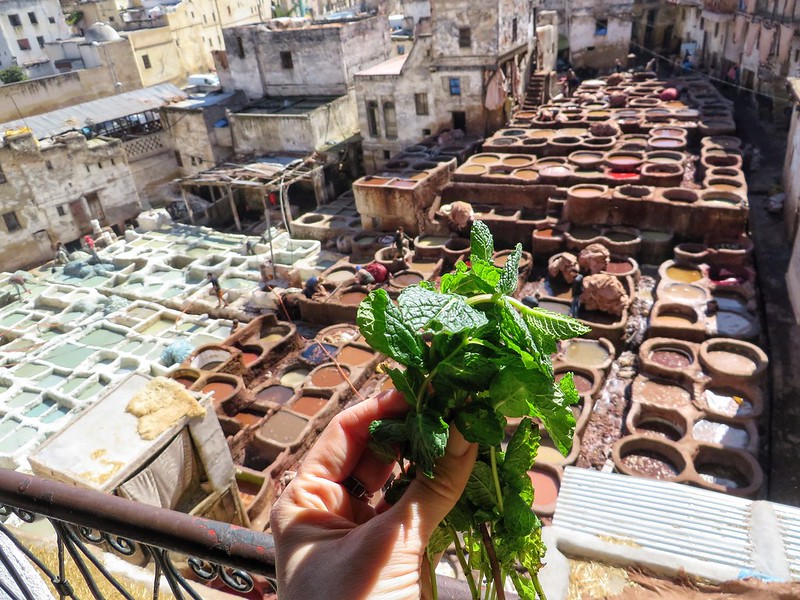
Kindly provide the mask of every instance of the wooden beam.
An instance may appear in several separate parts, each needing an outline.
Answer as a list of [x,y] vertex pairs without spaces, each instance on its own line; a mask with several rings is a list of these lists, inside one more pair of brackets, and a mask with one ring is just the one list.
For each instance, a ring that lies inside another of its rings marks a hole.
[[229,184],[226,188],[230,205],[234,218],[237,231],[241,232],[242,228],[238,213],[236,207],[232,191],[232,188]]
[[185,207],[186,207],[190,220],[190,221],[194,226],[195,222],[194,215],[187,197],[185,188],[182,185],[180,188]]

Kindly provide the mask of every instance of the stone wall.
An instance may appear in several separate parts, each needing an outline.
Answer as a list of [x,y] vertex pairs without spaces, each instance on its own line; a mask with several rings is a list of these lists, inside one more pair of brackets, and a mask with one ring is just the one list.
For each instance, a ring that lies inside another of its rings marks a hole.
[[[619,59],[625,64],[630,44],[632,27],[629,15],[631,2],[624,4],[629,7],[624,17],[617,17],[609,11],[610,7],[601,2],[591,8],[583,9],[579,12],[575,11],[570,15],[570,30],[569,34],[570,50],[570,61],[574,67],[586,67],[600,69],[611,69],[615,64],[615,60]],[[606,35],[598,35],[599,30],[599,20],[607,20]]]
[[[52,249],[57,241],[70,242],[91,231],[89,220],[97,217],[103,225],[120,224],[139,215],[141,205],[122,144],[117,140],[98,139],[87,141],[82,135],[72,132],[40,145],[29,133],[7,138],[0,150],[0,162],[7,182],[0,184],[0,213],[14,212],[21,228],[16,231],[8,231],[5,221],[0,221],[0,270],[7,271],[29,267],[52,258]],[[91,205],[86,198],[95,194],[99,203]],[[96,212],[98,205],[103,214]]]

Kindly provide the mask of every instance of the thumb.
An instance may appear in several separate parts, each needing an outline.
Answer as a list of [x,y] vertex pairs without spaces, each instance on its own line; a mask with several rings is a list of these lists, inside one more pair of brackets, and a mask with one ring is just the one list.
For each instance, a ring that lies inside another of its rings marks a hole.
[[466,441],[458,429],[452,424],[445,455],[439,459],[434,471],[433,479],[419,474],[396,504],[402,514],[414,515],[418,522],[414,523],[420,534],[421,540],[425,545],[436,527],[451,510],[460,497],[467,483],[477,456],[478,445]]

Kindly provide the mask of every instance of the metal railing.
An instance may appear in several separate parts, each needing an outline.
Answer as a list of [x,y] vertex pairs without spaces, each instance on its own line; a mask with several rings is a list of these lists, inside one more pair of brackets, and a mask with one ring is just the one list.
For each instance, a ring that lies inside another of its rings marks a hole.
[[[135,600],[126,587],[126,583],[113,575],[89,547],[96,546],[124,558],[137,556],[149,562],[152,575],[152,599],[159,600],[163,577],[176,600],[203,600],[203,595],[183,576],[188,568],[198,582],[213,583],[217,580],[231,591],[242,594],[250,592],[256,585],[255,576],[259,576],[275,588],[275,555],[272,535],[200,517],[151,506],[114,496],[0,468],[0,518],[15,515],[30,524],[38,517],[47,518],[55,529],[58,558],[57,570],[53,570],[18,538],[7,524],[0,523],[0,536],[11,542],[55,589],[58,598],[78,600],[75,590],[77,581],[70,581],[68,560],[73,563],[93,598],[100,600],[108,598],[100,588],[111,586],[115,599]],[[27,586],[24,574],[19,572],[12,557],[7,556],[0,547],[0,589],[13,600],[39,600]],[[465,582],[437,575],[440,600],[469,600],[470,594]],[[20,592],[10,587],[2,571],[10,575]],[[175,553],[186,556],[179,567],[173,562]],[[506,597],[510,600],[517,595],[507,593]]]

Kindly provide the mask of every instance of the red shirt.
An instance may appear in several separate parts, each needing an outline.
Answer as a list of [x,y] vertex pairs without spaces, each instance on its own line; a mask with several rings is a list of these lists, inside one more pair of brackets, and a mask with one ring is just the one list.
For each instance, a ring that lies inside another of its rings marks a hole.
[[384,266],[379,263],[374,262],[365,266],[364,269],[368,271],[374,278],[377,283],[383,283],[387,281],[389,274],[388,269]]

